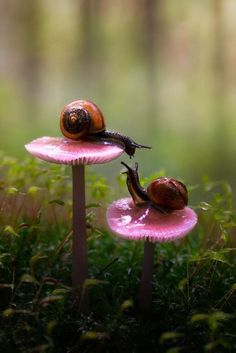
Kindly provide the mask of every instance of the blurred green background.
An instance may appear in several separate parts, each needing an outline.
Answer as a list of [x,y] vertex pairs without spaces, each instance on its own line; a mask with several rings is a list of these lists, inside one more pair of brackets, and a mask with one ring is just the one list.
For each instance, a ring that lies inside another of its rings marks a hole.
[[[59,123],[59,114],[63,106],[73,100],[82,98],[94,101],[102,110],[106,118],[107,128],[116,130],[131,136],[139,143],[149,144],[154,148],[150,151],[137,151],[135,158],[140,164],[141,175],[147,175],[163,168],[167,175],[184,179],[189,184],[197,183],[205,174],[214,180],[227,179],[235,187],[236,122],[235,118],[236,106],[236,23],[235,19],[236,5],[235,0],[118,0],[59,0],[50,2],[45,0],[2,0],[0,4],[0,41],[1,45],[0,64],[0,127],[1,131],[0,150],[23,159],[27,155],[23,145],[37,137],[46,135],[60,136]],[[122,169],[117,160],[108,165],[96,167],[100,173],[113,176]],[[128,161],[128,157],[124,156],[120,159]]]

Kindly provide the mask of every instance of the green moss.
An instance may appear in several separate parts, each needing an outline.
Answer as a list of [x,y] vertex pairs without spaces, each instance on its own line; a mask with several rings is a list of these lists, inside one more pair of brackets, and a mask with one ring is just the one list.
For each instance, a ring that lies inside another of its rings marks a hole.
[[[89,256],[89,279],[87,283],[90,293],[90,314],[78,316],[73,308],[71,282],[71,179],[67,168],[40,162],[30,158],[20,161],[1,154],[0,175],[0,339],[1,352],[54,352],[58,353],[71,352],[189,352],[233,352],[236,348],[235,333],[236,329],[235,314],[235,280],[236,276],[234,240],[235,218],[231,189],[226,182],[212,182],[205,177],[200,186],[189,188],[192,192],[199,192],[206,197],[195,207],[199,216],[199,224],[189,237],[178,243],[163,244],[156,247],[153,284],[153,297],[152,314],[149,320],[143,321],[137,313],[137,292],[142,262],[143,244],[123,241],[111,235],[104,227],[104,209],[110,199],[111,191],[106,180],[102,177],[88,173],[87,178],[87,213]],[[119,188],[123,185],[122,179]]]

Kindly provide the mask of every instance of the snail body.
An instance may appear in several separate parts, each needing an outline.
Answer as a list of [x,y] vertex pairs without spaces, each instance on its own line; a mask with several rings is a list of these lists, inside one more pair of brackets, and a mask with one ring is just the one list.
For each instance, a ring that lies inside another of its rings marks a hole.
[[60,127],[62,132],[65,137],[76,140],[83,139],[112,141],[123,146],[126,153],[131,157],[134,155],[136,148],[149,148],[151,147],[139,144],[129,137],[121,134],[117,132],[106,130],[105,121],[104,117],[100,109],[93,103],[89,101],[83,100],[78,100],[72,102],[64,107],[61,113],[60,118]]
[[181,182],[175,179],[166,177],[160,177],[154,180],[148,185],[147,189],[143,188],[140,183],[138,173],[138,164],[136,163],[134,168],[129,167],[129,166],[122,162],[121,162],[127,169],[126,173],[127,175],[127,186],[130,193],[136,206],[139,207],[143,205],[148,204],[162,212],[169,212],[182,209],[188,204],[188,194],[186,186]]

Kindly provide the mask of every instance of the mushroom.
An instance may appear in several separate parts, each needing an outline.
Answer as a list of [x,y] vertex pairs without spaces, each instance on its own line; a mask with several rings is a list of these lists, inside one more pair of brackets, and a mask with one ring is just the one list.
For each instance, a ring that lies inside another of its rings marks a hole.
[[197,215],[191,208],[186,207],[188,199],[187,194],[187,190],[184,184],[172,178],[158,178],[151,182],[146,191],[140,184],[138,174],[138,165],[136,162],[134,170],[122,162],[127,168],[127,185],[132,198],[123,198],[114,202],[108,207],[106,216],[108,225],[112,231],[123,238],[136,241],[141,240],[145,240],[144,251],[144,258],[138,298],[140,311],[143,315],[147,315],[150,311],[152,298],[152,279],[154,250],[154,243],[159,242],[170,242],[184,237],[193,229],[197,222]]
[[[76,291],[75,298],[81,312],[87,311],[87,300],[82,295],[83,285],[87,275],[87,252],[85,206],[85,180],[84,175],[85,169],[85,165],[106,163],[118,157],[125,151],[130,157],[133,156],[136,148],[146,147],[135,143],[132,139],[117,133],[106,132],[104,120],[102,113],[96,105],[88,101],[80,100],[71,103],[64,107],[60,116],[60,125],[62,133],[66,137],[41,137],[25,145],[28,152],[37,157],[46,161],[59,164],[72,165],[73,207],[73,218],[72,223],[73,233],[72,256],[72,284]],[[96,129],[99,130],[98,136]],[[85,130],[85,134],[81,133]]]

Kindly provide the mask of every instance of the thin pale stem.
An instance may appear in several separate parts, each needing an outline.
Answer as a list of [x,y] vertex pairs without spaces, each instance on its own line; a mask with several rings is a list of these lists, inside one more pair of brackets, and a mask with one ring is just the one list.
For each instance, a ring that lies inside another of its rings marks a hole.
[[144,316],[146,316],[150,314],[152,298],[152,284],[153,270],[154,248],[154,243],[152,243],[148,241],[145,242],[144,251],[144,255],[143,266],[140,285],[139,292],[139,307],[140,313]]
[[88,295],[83,290],[83,286],[87,277],[87,250],[86,227],[86,222],[85,199],[85,167],[82,165],[72,166],[73,197],[73,219],[72,223],[73,231],[72,254],[72,284],[75,291],[75,301],[78,306],[78,310],[81,312],[86,312],[88,308]]

